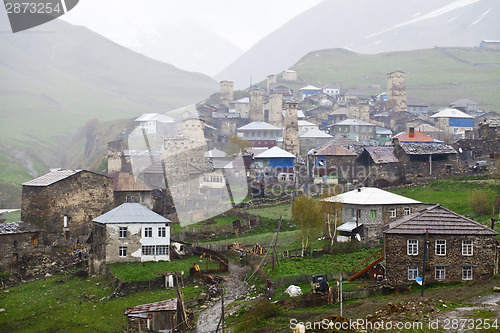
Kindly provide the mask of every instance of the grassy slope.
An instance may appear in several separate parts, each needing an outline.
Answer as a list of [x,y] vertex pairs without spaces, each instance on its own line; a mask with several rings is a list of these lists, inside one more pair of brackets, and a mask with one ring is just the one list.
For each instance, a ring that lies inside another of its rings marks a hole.
[[438,106],[447,105],[459,98],[467,97],[484,104],[485,109],[500,110],[500,52],[474,48],[435,48],[433,49],[384,53],[373,55],[362,55],[339,49],[323,50],[310,53],[301,59],[293,68],[304,79],[310,84],[321,86],[329,82],[334,82],[343,84],[345,88],[362,88],[371,93],[379,93],[387,89],[387,73],[397,70],[406,71],[406,80],[407,96]]

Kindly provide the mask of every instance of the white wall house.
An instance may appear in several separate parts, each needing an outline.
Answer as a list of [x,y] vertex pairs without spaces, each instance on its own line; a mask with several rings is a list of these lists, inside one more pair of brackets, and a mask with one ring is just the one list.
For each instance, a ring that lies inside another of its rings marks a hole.
[[153,261],[170,260],[170,225],[171,221],[145,207],[138,203],[125,203],[98,217],[93,220],[93,227],[91,253],[91,271],[99,273],[105,270],[104,265],[116,262]]

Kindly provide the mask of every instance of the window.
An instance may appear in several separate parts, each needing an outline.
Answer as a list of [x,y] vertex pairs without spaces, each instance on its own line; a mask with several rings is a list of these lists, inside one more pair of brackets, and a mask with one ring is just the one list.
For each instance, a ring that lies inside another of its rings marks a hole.
[[291,174],[289,176],[289,181],[293,181],[294,180],[294,176],[295,175]]
[[370,217],[372,218],[376,218],[377,216],[377,211],[375,210],[370,210]]
[[410,239],[408,240],[407,241],[407,254],[410,255],[418,255],[418,240],[414,239]]
[[125,227],[119,227],[119,237],[122,238],[126,238],[127,236],[127,229],[129,228]]
[[142,248],[142,255],[155,255],[155,246],[153,245],[143,245]]
[[128,195],[126,197],[126,203],[132,203],[133,201],[132,200],[132,196]]
[[391,208],[389,211],[390,215],[390,218],[394,218],[397,217],[397,212],[395,208]]
[[356,216],[355,213],[355,209],[351,209],[351,217],[355,217]]
[[409,207],[405,207],[404,210],[404,215],[410,215],[411,213],[411,208]]
[[127,247],[119,247],[119,257],[126,257],[127,255]]
[[66,228],[68,227],[68,216],[64,216],[63,219],[63,227]]
[[435,245],[435,254],[438,255],[446,255],[446,240],[436,240]]
[[415,280],[415,279],[418,275],[418,267],[415,265],[408,267],[408,280]]
[[166,237],[166,227],[159,227],[158,230],[158,237]]
[[462,279],[465,280],[472,280],[472,266],[463,266],[462,269]]
[[472,256],[473,254],[473,241],[471,240],[463,240],[462,243],[462,255],[465,256]]
[[286,181],[287,177],[287,175],[286,174],[282,174],[281,177],[281,181]]
[[145,227],[144,230],[144,237],[152,237],[152,227]]
[[438,280],[444,280],[445,278],[445,266],[436,266],[435,269],[435,279]]
[[168,245],[160,245],[156,246],[156,255],[168,255],[169,247]]

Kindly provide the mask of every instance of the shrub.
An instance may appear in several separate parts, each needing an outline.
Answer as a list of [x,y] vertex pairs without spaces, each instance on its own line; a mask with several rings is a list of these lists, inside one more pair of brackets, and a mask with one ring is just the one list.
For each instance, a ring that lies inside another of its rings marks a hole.
[[487,215],[491,212],[491,208],[489,203],[488,196],[484,191],[478,190],[473,190],[471,193],[469,200],[469,204],[474,213],[476,217],[480,216]]

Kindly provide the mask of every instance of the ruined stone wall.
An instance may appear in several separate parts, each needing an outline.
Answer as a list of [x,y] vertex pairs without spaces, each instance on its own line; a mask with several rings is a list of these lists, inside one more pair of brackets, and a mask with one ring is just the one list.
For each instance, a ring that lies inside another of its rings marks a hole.
[[[428,255],[426,261],[425,283],[440,282],[458,282],[462,281],[462,266],[472,266],[472,280],[478,280],[487,279],[493,276],[495,270],[494,265],[495,260],[497,243],[494,236],[454,235],[429,235]],[[418,276],[422,277],[423,258],[425,237],[423,233],[420,235],[399,235],[385,234],[385,241],[386,278],[392,284],[396,284],[414,283],[414,281],[408,280],[408,267],[414,265],[418,266]],[[418,240],[418,255],[407,255],[407,239],[414,239]],[[462,240],[473,240],[473,256],[468,256],[462,255]],[[446,240],[446,255],[442,256],[435,254],[435,240],[440,239]],[[445,280],[436,280],[435,266],[445,266]]]
[[298,119],[297,115],[298,103],[290,102],[285,102],[285,121],[283,137],[283,149],[291,154],[298,155],[300,152],[299,134],[298,127]]
[[106,274],[106,267],[105,263],[106,255],[106,226],[107,225],[95,222],[92,222],[92,240],[91,247],[89,253],[89,270],[90,274]]
[[388,108],[398,112],[407,110],[406,88],[405,85],[405,73],[401,71],[396,71],[391,73],[387,74],[388,78],[387,103]]
[[[22,213],[21,219],[26,222],[31,222],[42,230],[41,235],[43,245],[65,244],[84,243],[91,230],[91,220],[114,208],[113,182],[111,178],[88,171],[83,171],[48,186],[23,186],[22,193]],[[65,219],[67,220],[67,227],[63,227]]]
[[16,266],[17,263],[23,261],[34,252],[38,248],[38,233],[19,233],[15,234],[0,234],[0,270],[10,271],[12,267]]

